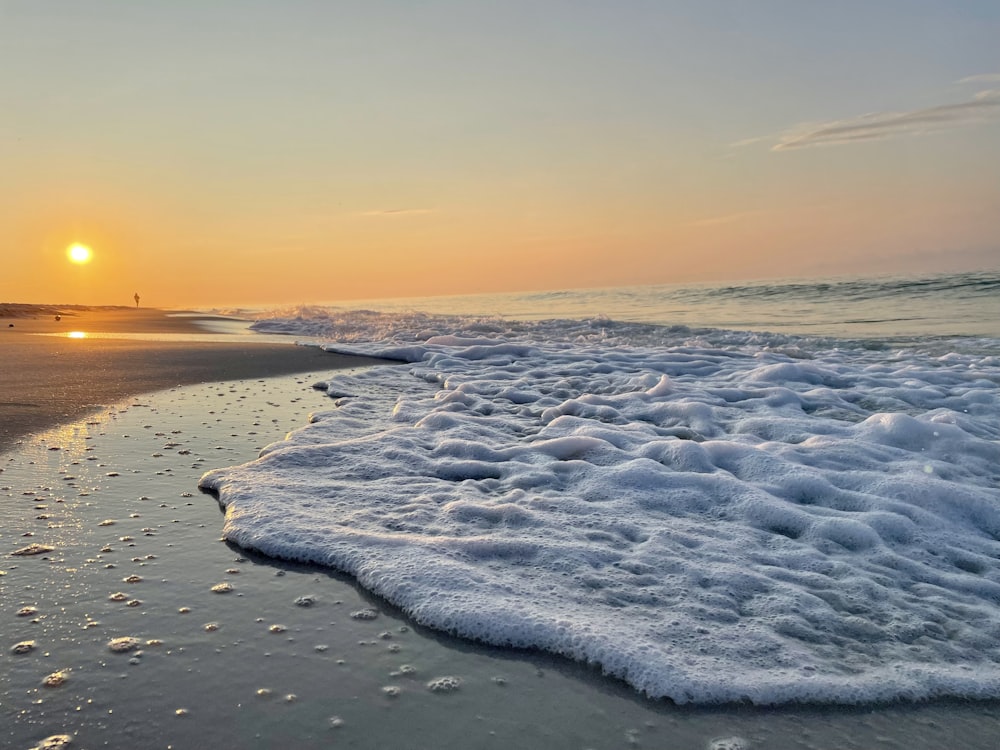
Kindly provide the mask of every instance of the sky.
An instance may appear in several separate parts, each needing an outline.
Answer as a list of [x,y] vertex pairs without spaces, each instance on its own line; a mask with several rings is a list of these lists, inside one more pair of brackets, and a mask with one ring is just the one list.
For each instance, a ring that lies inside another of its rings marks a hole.
[[[1000,4],[993,0],[755,0],[552,0],[442,1],[237,0],[138,2],[83,0],[0,0],[0,302],[131,305],[133,292],[154,307],[308,304],[354,299],[766,278],[929,273],[1000,267]],[[65,253],[76,242],[93,249],[89,263],[70,264]]]

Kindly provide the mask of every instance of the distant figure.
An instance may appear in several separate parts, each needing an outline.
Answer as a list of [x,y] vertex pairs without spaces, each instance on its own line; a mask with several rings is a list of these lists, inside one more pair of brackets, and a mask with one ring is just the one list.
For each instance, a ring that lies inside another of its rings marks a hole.
[[137,309],[139,307],[140,297],[137,291],[134,295],[135,304]]

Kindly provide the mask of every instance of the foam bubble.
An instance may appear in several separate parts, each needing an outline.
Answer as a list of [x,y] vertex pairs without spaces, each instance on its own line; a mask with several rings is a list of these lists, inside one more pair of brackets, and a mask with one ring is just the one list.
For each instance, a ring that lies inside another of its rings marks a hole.
[[59,687],[65,684],[69,678],[69,670],[61,670],[49,674],[43,679],[42,684],[46,687]]
[[56,735],[52,735],[42,740],[30,750],[67,750],[72,743],[72,736],[67,734],[60,734]]
[[114,653],[124,653],[133,651],[138,648],[141,642],[138,638],[127,636],[113,638],[107,645],[110,651]]
[[54,546],[33,543],[9,553],[15,556],[33,556],[47,553],[55,550]]
[[462,681],[461,677],[447,675],[435,678],[426,683],[426,687],[430,692],[439,693],[447,693],[456,691],[460,688]]
[[743,738],[738,736],[722,738],[712,740],[708,746],[708,750],[750,750],[751,746],[749,742]]

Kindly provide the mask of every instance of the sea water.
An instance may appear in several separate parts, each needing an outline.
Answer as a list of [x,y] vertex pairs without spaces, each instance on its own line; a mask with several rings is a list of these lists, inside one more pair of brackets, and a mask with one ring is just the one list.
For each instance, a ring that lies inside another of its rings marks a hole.
[[208,472],[200,482],[226,505],[225,538],[277,557],[320,563],[348,573],[424,625],[493,645],[537,648],[597,666],[648,695],[681,703],[853,703],[938,697],[1000,698],[1000,274],[980,273],[935,278],[569,292],[493,297],[493,308],[469,309],[472,298],[288,311],[254,324],[259,331],[324,337],[329,349],[396,359],[402,364],[328,378],[317,384],[331,397],[330,407],[248,464]]
[[[377,311],[392,316],[451,315],[480,318],[500,318],[508,322],[550,319],[595,320],[703,328],[749,330],[805,335],[888,340],[934,336],[973,336],[1000,337],[1000,272],[977,272],[927,277],[916,276],[743,282],[727,284],[684,284],[453,296],[355,300],[283,309],[253,308],[254,315],[272,318],[298,318],[301,327],[330,331],[321,321]],[[349,320],[338,320],[337,337],[351,333],[354,325]]]

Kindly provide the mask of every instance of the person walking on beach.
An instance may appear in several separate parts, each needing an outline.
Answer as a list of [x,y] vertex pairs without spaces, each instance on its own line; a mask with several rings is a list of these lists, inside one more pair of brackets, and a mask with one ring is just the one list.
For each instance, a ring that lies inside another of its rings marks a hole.
[[139,307],[140,297],[137,291],[134,295],[134,299],[136,307],[137,308]]

